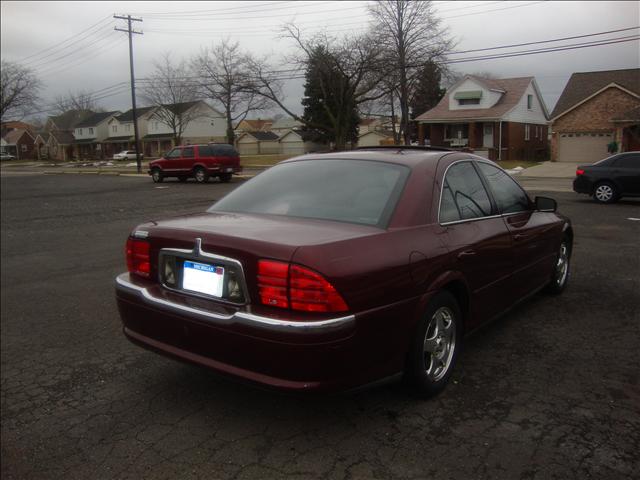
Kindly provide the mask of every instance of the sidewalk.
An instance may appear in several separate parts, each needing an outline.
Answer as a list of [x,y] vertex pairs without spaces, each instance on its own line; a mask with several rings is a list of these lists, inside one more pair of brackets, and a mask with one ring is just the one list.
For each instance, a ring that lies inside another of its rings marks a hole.
[[571,162],[551,162],[550,161],[522,170],[517,177],[555,178],[575,178],[576,167],[580,164]]

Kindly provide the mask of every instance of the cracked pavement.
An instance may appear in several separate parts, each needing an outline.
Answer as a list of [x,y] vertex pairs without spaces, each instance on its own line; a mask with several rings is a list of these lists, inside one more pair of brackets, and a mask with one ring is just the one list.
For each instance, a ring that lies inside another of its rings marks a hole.
[[411,396],[399,382],[350,393],[327,396],[293,396],[260,389],[221,378],[201,368],[173,361],[131,345],[123,336],[114,298],[113,277],[125,270],[123,250],[128,232],[138,223],[152,218],[201,211],[239,183],[202,185],[167,182],[158,186],[141,177],[13,175],[2,177],[1,222],[1,473],[3,479],[177,479],[263,479],[267,478],[318,479],[608,479],[637,478],[640,466],[640,222],[626,220],[640,215],[640,201],[631,199],[612,206],[594,204],[584,196],[562,192],[549,193],[573,220],[576,237],[570,286],[561,297],[537,296],[470,337],[448,388],[435,399],[423,400]]

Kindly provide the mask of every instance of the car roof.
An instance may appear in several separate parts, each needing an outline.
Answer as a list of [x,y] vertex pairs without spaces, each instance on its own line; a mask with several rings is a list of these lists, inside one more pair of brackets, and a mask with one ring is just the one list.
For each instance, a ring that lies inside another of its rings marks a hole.
[[409,148],[401,146],[393,148],[364,148],[356,150],[326,153],[311,153],[289,159],[279,163],[286,163],[309,160],[331,159],[348,160],[360,160],[375,161],[398,164],[406,166],[412,169],[418,168],[433,172],[436,168],[440,160],[447,157],[447,161],[454,161],[464,159],[472,159],[480,161],[485,161],[495,165],[495,163],[485,158],[477,156],[467,152],[453,151],[448,149],[418,148]]

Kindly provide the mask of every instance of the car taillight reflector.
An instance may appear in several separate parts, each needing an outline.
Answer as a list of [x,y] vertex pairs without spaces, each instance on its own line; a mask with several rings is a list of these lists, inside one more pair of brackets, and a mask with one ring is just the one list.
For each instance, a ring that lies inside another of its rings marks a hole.
[[576,171],[576,175],[579,176],[584,174],[585,172],[585,170],[581,169],[577,169]]
[[128,271],[133,274],[148,278],[150,275],[150,245],[148,241],[139,239],[129,238],[126,244],[126,254]]
[[297,310],[319,312],[339,312],[348,310],[346,303],[333,286],[323,277],[319,274],[309,269],[293,264],[290,268],[290,290],[291,308]]
[[289,264],[281,262],[266,260],[260,260],[258,263],[258,289],[261,303],[265,305],[274,306],[285,308],[289,308],[288,296],[287,291]]
[[342,297],[330,283],[318,273],[304,267],[287,263],[267,260],[259,260],[258,265],[258,287],[261,304],[310,312],[341,312],[349,310],[346,303]]

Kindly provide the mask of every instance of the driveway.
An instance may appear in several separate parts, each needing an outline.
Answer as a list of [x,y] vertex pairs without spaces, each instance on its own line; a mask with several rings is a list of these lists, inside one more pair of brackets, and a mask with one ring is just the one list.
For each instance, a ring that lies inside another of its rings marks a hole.
[[526,169],[520,172],[519,177],[557,178],[574,178],[577,166],[581,164],[577,163],[569,162],[551,162],[549,161]]
[[205,184],[167,182],[155,186],[149,178],[88,175],[14,176],[1,177],[1,475],[4,480],[55,479],[370,479],[632,479],[640,470],[640,246],[640,224],[627,219],[639,216],[640,201],[623,201],[614,205],[599,205],[573,193],[553,193],[562,211],[573,218],[576,237],[572,279],[566,292],[557,298],[540,294],[466,340],[466,349],[447,389],[434,400],[413,398],[400,384],[385,385],[355,393],[305,397],[278,394],[222,379],[203,369],[173,361],[134,346],[123,337],[114,297],[114,276],[125,269],[123,249],[127,233],[138,223],[153,218],[201,211],[241,182]]

